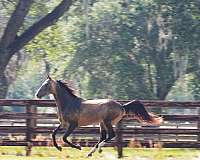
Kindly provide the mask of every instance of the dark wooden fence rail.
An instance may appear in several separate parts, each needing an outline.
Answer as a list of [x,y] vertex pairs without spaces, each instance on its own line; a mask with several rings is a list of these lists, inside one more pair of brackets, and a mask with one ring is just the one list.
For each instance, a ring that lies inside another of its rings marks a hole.
[[[184,148],[189,147],[196,148],[200,148],[200,102],[180,102],[158,101],[142,101],[148,110],[158,111],[159,110],[165,121],[161,126],[146,126],[133,120],[130,120],[125,117],[116,127],[117,136],[112,142],[107,144],[106,146],[116,146],[118,151],[118,156],[121,157],[123,147],[127,146],[132,147],[166,147],[175,148],[173,147]],[[38,112],[45,107],[55,108],[55,104],[54,100],[20,100],[0,99],[0,107],[5,106],[9,106],[13,107],[16,106],[24,108],[24,112],[19,112],[15,113],[11,112],[4,112],[0,113],[0,145],[5,146],[12,146],[14,145],[27,146],[27,155],[29,155],[32,146],[52,146],[51,137],[52,130],[58,125],[57,117],[54,111],[49,113],[43,112]],[[99,130],[98,126],[88,126],[86,127],[82,127],[78,129],[72,134],[71,139],[73,142],[77,141],[83,146],[93,146],[97,142],[98,138]],[[120,100],[121,103],[125,103],[129,101]],[[39,110],[38,107],[42,107]],[[59,142],[62,143],[61,139]]]

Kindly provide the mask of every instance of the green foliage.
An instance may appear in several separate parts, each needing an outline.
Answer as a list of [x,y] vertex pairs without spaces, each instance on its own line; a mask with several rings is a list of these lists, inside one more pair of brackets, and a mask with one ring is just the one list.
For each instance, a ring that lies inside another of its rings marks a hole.
[[[164,1],[158,0],[138,0],[134,1],[110,0],[98,0],[86,5],[81,1],[75,2],[68,13],[57,23],[53,26],[48,28],[41,33],[33,40],[29,44],[25,49],[29,54],[29,65],[32,66],[38,65],[38,68],[30,67],[24,70],[20,71],[21,75],[15,83],[15,88],[11,89],[10,95],[17,98],[24,97],[31,98],[36,87],[44,77],[43,74],[49,72],[58,79],[70,79],[80,86],[81,96],[89,99],[96,98],[134,99],[167,99],[199,99],[199,83],[200,79],[196,72],[199,68],[199,61],[200,57],[199,50],[199,43],[200,39],[199,34],[200,18],[199,2],[183,0],[183,1],[168,0]],[[29,14],[30,25],[36,19],[49,12],[58,2],[53,0],[50,4],[46,1],[41,2],[37,1]],[[190,94],[183,96],[178,95],[186,91],[180,86],[187,85]],[[35,77],[30,83],[34,86],[26,86],[30,81],[29,76]],[[43,70],[39,74],[38,70]],[[28,90],[28,94],[23,92]]]
[[23,99],[30,99],[34,98],[35,93],[38,88],[41,84],[44,79],[45,79],[44,74],[44,68],[41,64],[34,62],[36,63],[31,62],[33,63],[27,63],[23,65],[24,69],[20,71],[17,80],[11,85],[10,86],[8,96],[8,98]]
[[[129,99],[132,98],[145,98],[150,96],[145,94],[149,92],[147,87],[145,87],[144,72],[142,72],[143,69],[141,64],[139,64],[132,53],[132,49],[134,45],[135,25],[134,21],[132,21],[132,17],[137,13],[127,13],[119,2],[120,1],[110,1],[105,5],[105,1],[101,1],[94,4],[91,8],[88,16],[89,34],[89,38],[87,38],[85,30],[86,21],[83,19],[73,19],[78,21],[75,23],[83,23],[79,27],[75,28],[75,35],[72,31],[72,41],[78,41],[79,44],[75,53],[67,68],[69,75],[76,68],[82,68],[81,72],[85,72],[85,74],[89,74],[88,90],[87,98],[104,98],[108,97]],[[139,94],[138,90],[145,90],[144,94]],[[71,20],[67,23],[70,24]]]

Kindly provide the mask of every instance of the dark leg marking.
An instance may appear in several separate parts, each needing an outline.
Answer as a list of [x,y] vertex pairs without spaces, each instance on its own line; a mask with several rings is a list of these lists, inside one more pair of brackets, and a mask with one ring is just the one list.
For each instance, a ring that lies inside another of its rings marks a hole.
[[111,121],[104,120],[104,124],[107,130],[108,136],[108,137],[99,144],[99,145],[100,150],[102,145],[103,147],[103,144],[109,141],[113,138],[115,137],[115,133],[112,126]]
[[[87,156],[90,157],[88,156],[92,156],[92,155],[96,150],[99,146],[99,144],[105,140],[106,139],[106,135],[107,133],[104,125],[102,121],[100,124],[100,138],[96,145],[94,146],[88,154]],[[102,152],[102,151],[103,150],[99,151]]]
[[107,129],[108,135],[108,136],[104,141],[104,142],[108,142],[109,141],[113,138],[115,137],[115,133],[112,126],[111,121],[106,121],[105,119],[104,124]]
[[62,149],[60,145],[59,147],[56,141],[56,136],[55,138],[56,134],[60,128],[61,126],[61,124],[53,131],[52,136],[54,146],[60,151],[62,151]]
[[74,130],[77,126],[77,124],[75,123],[70,123],[68,128],[65,132],[63,137],[63,141],[73,148],[75,148],[81,150],[81,146],[80,145],[76,145],[68,141],[67,138]]
[[101,133],[101,137],[100,140],[96,146],[96,148],[99,148],[98,152],[99,151],[100,154],[102,151],[102,150],[100,146],[98,145],[106,139],[107,132],[105,131],[107,130],[103,130]]

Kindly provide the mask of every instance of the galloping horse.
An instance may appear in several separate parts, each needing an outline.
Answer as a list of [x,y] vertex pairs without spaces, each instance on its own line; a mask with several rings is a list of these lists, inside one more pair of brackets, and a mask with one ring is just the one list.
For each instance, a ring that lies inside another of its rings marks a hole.
[[63,128],[67,129],[66,130],[63,137],[63,141],[72,147],[81,150],[81,146],[74,144],[67,140],[67,137],[72,133],[74,129],[78,127],[83,126],[94,124],[100,124],[100,138],[98,142],[91,150],[88,154],[89,157],[95,152],[98,147],[101,152],[101,146],[106,142],[107,142],[116,136],[112,126],[118,123],[122,119],[124,115],[128,114],[129,115],[134,115],[134,119],[135,118],[141,121],[153,124],[158,124],[162,123],[162,118],[155,115],[146,111],[143,104],[139,101],[132,101],[128,103],[123,105],[114,100],[109,99],[95,100],[85,100],[75,95],[72,89],[68,85],[68,84],[62,81],[58,80],[53,80],[49,75],[46,80],[37,91],[36,96],[39,98],[49,94],[53,94],[56,102],[59,121],[60,121],[60,125],[54,130],[52,135],[53,143],[56,148],[61,151],[63,149],[57,145],[56,141],[55,136],[59,129]]

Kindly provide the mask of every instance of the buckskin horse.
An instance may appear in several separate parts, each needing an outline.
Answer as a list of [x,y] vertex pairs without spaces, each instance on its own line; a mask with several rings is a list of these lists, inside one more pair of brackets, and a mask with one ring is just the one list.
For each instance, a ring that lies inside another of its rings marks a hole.
[[138,100],[132,101],[123,105],[116,101],[111,99],[87,100],[85,100],[75,94],[73,89],[70,88],[68,84],[63,81],[59,80],[55,80],[48,76],[46,80],[36,92],[36,97],[40,98],[44,96],[52,93],[55,99],[57,108],[57,112],[60,123],[58,127],[53,131],[52,137],[54,146],[60,151],[62,150],[61,146],[58,146],[55,136],[58,131],[63,128],[66,129],[63,137],[63,141],[72,147],[81,150],[81,146],[73,143],[67,140],[67,137],[72,133],[74,129],[81,126],[85,126],[93,124],[99,124],[100,128],[100,138],[98,142],[91,150],[88,154],[88,156],[92,156],[92,155],[98,148],[101,152],[101,147],[104,143],[109,141],[116,136],[112,125],[116,125],[123,117],[125,115],[131,115],[140,121],[145,122],[152,124],[158,124],[162,123],[162,118],[155,115],[155,114],[147,112],[142,103]]

